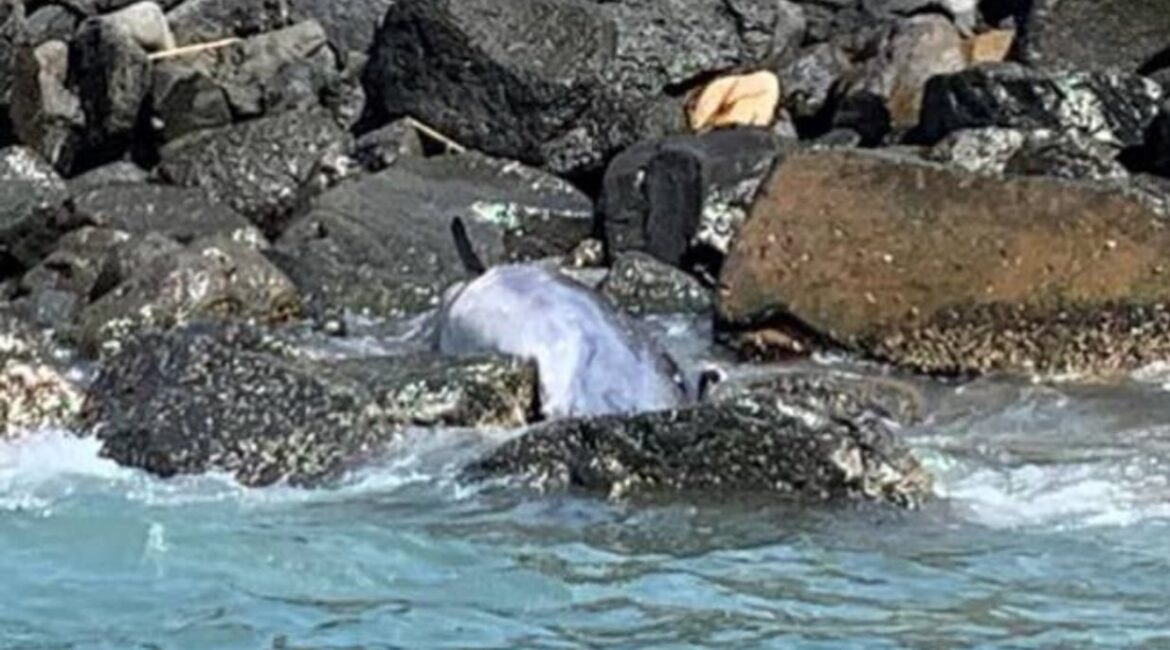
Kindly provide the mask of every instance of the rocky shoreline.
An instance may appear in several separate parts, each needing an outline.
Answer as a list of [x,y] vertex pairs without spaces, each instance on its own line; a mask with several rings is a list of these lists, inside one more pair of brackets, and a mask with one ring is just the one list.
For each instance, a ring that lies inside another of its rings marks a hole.
[[[930,478],[895,432],[915,415],[913,389],[829,372],[753,374],[753,359],[786,359],[828,349],[934,377],[1002,373],[1099,379],[1168,359],[1170,165],[1170,2],[895,0],[363,0],[359,2],[206,0],[0,0],[0,440],[56,426],[98,437],[108,458],[161,475],[225,470],[247,485],[324,485],[369,458],[407,426],[518,428],[519,434],[463,471],[465,481],[516,475],[543,489],[578,489],[617,498],[665,492],[759,492],[810,501],[861,500],[914,506],[930,496]],[[506,355],[443,357],[421,335],[412,354],[339,358],[314,354],[321,341],[347,339],[354,322],[423,323],[467,269],[448,227],[456,218],[485,264],[541,263],[587,283],[628,314],[690,314],[716,323],[712,351],[742,355],[731,377],[697,402],[669,411],[543,421],[538,366]]]

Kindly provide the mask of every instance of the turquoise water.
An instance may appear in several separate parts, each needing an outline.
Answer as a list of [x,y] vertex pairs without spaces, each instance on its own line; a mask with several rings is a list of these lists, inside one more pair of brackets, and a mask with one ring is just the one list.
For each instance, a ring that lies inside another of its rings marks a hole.
[[452,479],[456,466],[508,434],[470,431],[414,432],[338,490],[245,489],[220,476],[161,481],[98,459],[94,443],[55,432],[0,446],[0,648],[733,648],[1170,647],[1170,392],[1151,380],[1099,388],[1048,387],[998,382],[932,389],[929,422],[904,433],[939,476],[939,500],[919,513],[843,507],[801,511],[751,499],[628,505],[460,486]]

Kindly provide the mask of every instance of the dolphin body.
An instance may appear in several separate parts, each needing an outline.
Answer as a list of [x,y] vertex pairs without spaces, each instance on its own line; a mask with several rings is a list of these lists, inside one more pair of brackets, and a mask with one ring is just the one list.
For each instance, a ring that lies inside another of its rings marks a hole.
[[678,407],[687,401],[685,385],[677,364],[602,296],[554,270],[533,264],[508,264],[486,269],[474,258],[459,221],[451,224],[466,267],[481,272],[475,279],[449,289],[437,315],[435,344],[441,353],[456,355],[496,352],[534,360],[538,370],[542,411],[546,419],[663,410]]

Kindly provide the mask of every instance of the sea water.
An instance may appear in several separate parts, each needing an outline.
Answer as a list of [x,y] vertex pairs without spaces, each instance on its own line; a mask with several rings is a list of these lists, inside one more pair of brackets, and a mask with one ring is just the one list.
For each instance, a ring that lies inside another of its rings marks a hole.
[[[1170,394],[1158,373],[1111,385],[1039,384],[1001,380],[926,387],[926,422],[901,432],[937,476],[937,499],[918,512],[866,507],[796,508],[758,497],[629,505],[580,496],[552,496],[462,485],[454,479],[458,466],[495,445],[507,433],[460,430],[410,431],[375,463],[356,471],[334,490],[247,489],[217,475],[161,480],[100,458],[98,444],[65,432],[42,432],[0,447],[0,648],[239,648],[254,649],[461,648],[1033,648],[1170,647]],[[689,329],[663,328],[675,347],[695,345]]]

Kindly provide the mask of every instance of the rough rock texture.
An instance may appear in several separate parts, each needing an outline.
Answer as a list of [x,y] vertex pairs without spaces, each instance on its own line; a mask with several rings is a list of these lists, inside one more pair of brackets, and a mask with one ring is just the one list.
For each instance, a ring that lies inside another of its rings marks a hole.
[[28,42],[35,46],[50,40],[69,41],[83,17],[80,13],[65,6],[56,4],[48,4],[38,8],[29,15],[26,25]]
[[842,77],[852,66],[849,56],[841,47],[831,43],[819,43],[806,48],[786,62],[779,71],[782,89],[785,95],[784,104],[798,121],[815,118],[822,113],[830,101],[834,89]]
[[929,496],[930,477],[913,456],[896,442],[889,432],[875,422],[824,418],[818,422],[788,415],[782,399],[754,396],[679,410],[630,416],[554,421],[510,441],[466,469],[464,477],[472,480],[515,475],[541,490],[583,490],[617,498],[680,492],[704,493],[751,492],[773,494],[779,498],[811,501],[870,500],[912,507]]
[[609,255],[629,250],[643,250],[669,264],[702,267],[716,271],[751,203],[759,184],[776,161],[784,156],[789,147],[784,142],[766,131],[755,129],[735,129],[694,136],[677,136],[642,143],[625,151],[611,163],[604,178],[601,211]]
[[781,11],[777,3],[737,2],[734,9],[714,0],[567,2],[560,0],[482,0],[460,1],[403,0],[392,5],[375,41],[368,82],[384,110],[392,115],[412,114],[469,147],[565,173],[598,169],[609,156],[639,139],[681,128],[681,113],[666,93],[693,85],[703,75],[760,62],[774,48]]
[[69,169],[83,146],[83,132],[86,118],[77,95],[68,88],[69,47],[65,42],[50,40],[35,47],[21,47],[14,56],[15,76],[13,84],[11,115],[12,128],[21,141],[37,151],[56,167],[63,170]]
[[434,308],[442,290],[465,274],[450,231],[451,218],[460,217],[465,222],[477,252],[488,264],[565,254],[592,229],[592,205],[588,198],[561,180],[512,162],[466,154],[426,159],[407,158],[383,171],[341,186],[319,197],[309,212],[295,221],[278,241],[272,257],[297,284],[319,312],[343,310],[387,317]]
[[[69,323],[76,314],[96,293],[107,255],[129,240],[131,235],[121,231],[104,228],[83,227],[65,234],[56,244],[53,251],[42,261],[22,276],[18,285],[20,295],[27,298],[29,305],[38,316],[60,316],[58,321],[34,319],[45,325],[61,327]],[[44,314],[45,306],[55,305],[54,313]]]
[[416,358],[376,359],[330,363],[304,359],[275,337],[250,328],[196,324],[166,334],[150,333],[132,339],[121,353],[106,362],[86,397],[84,422],[103,443],[103,454],[123,464],[166,476],[214,471],[228,471],[245,485],[265,485],[280,481],[301,485],[324,482],[373,454],[398,434],[397,425],[414,420],[468,426],[497,421],[514,426],[518,408],[535,393],[532,367],[505,359],[478,359],[444,365]]
[[221,234],[254,239],[254,226],[240,215],[226,206],[210,200],[202,190],[159,185],[128,185],[124,184],[95,189],[76,196],[73,201],[74,214],[82,222],[96,226],[112,228],[136,235],[144,235],[151,232],[161,234],[186,244],[199,238]]
[[994,174],[1005,173],[1027,175],[1041,175],[1071,179],[1122,180],[1129,175],[1118,159],[1118,150],[1112,145],[1095,140],[1076,131],[1056,132],[1045,129],[1027,131],[997,127],[955,130],[925,154],[927,159],[957,166],[969,171]]
[[1144,202],[1109,187],[1029,177],[999,179],[883,155],[840,151],[795,154],[777,170],[743,230],[722,274],[721,315],[731,323],[789,322],[877,357],[928,371],[947,372],[1007,370],[1043,372],[1111,372],[1170,357],[1170,339],[1161,333],[1158,318],[1140,327],[1128,315],[1157,311],[1154,306],[1170,299],[1170,274],[1164,252],[1170,241],[1164,219]]
[[148,263],[133,270],[128,278],[84,310],[80,317],[80,342],[83,352],[90,355],[117,349],[130,334],[152,327],[167,328],[195,320],[215,317],[280,322],[299,315],[301,307],[295,286],[259,252],[245,245],[213,239],[203,240],[172,254],[151,257]]
[[330,116],[320,112],[288,112],[275,116],[193,134],[167,144],[160,152],[161,161],[158,172],[162,178],[177,185],[203,188],[211,198],[234,208],[270,235],[279,231],[300,197],[299,190],[308,183],[322,159],[338,155],[349,148],[349,137]]
[[925,414],[925,398],[915,386],[907,382],[883,377],[858,375],[826,371],[786,370],[779,373],[750,372],[745,376],[727,378],[714,385],[707,395],[707,401],[720,403],[752,396],[773,398],[783,403],[790,413],[815,421],[835,418],[855,421],[876,418],[906,426],[918,423]]
[[140,1],[105,15],[102,19],[124,30],[144,49],[149,52],[154,52],[172,49],[175,47],[175,41],[162,8],[158,3],[150,1]]
[[1109,72],[1058,72],[1029,69],[1015,64],[993,64],[972,68],[956,74],[936,76],[928,82],[923,100],[921,138],[933,142],[958,129],[996,126],[1025,129],[1074,130],[1086,137],[1119,147],[1137,146],[1143,142],[1146,129],[1156,116],[1164,90],[1153,81],[1136,76]]
[[10,439],[33,430],[50,427],[69,427],[81,408],[82,395],[77,386],[52,362],[44,335],[11,314],[0,310],[0,441]]
[[373,42],[378,26],[395,0],[348,0],[344,2],[337,2],[333,0],[288,0],[289,9],[293,18],[298,20],[308,18],[314,19],[324,27],[331,42],[339,51],[358,52],[367,52]]
[[118,159],[129,147],[133,135],[139,124],[142,105],[150,90],[151,65],[146,52],[127,32],[105,20],[98,18],[83,22],[69,46],[67,86],[79,99],[85,122],[82,141],[84,149],[67,168],[75,172]]
[[288,24],[289,12],[286,0],[185,0],[169,3],[177,6],[166,14],[175,39],[179,46],[212,41],[229,37],[241,37],[278,29]]
[[11,136],[7,116],[12,90],[14,71],[13,63],[16,57],[16,53],[25,37],[26,26],[24,4],[18,0],[0,0],[0,146],[7,144]]
[[703,313],[711,309],[713,302],[711,292],[695,278],[644,253],[629,252],[621,254],[615,259],[611,269],[601,287],[601,292],[626,311],[635,314]]
[[1033,10],[1026,23],[1027,34],[1022,53],[1029,62],[1048,65],[1090,69],[1113,68],[1132,73],[1149,72],[1170,66],[1170,3],[1166,0],[1035,0]]
[[133,185],[146,184],[150,178],[148,172],[132,162],[124,161],[118,161],[92,170],[69,179],[67,183],[69,194],[75,197],[95,189],[121,185]]
[[5,161],[16,164],[0,171],[0,279],[33,266],[51,250],[55,241],[67,228],[63,220],[62,205],[67,198],[65,184],[54,174],[49,174],[37,165],[22,165],[19,160],[27,160],[23,154],[7,150]]

